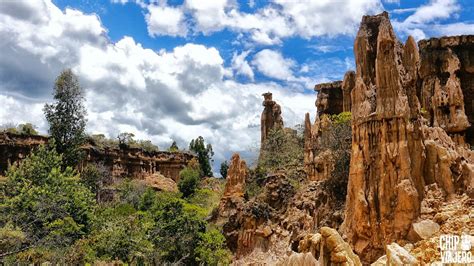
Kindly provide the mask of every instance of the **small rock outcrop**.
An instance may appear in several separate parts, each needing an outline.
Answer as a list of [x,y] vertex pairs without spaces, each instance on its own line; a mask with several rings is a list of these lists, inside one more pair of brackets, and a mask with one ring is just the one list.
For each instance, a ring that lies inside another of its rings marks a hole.
[[268,92],[263,94],[264,100],[262,104],[264,107],[261,117],[261,143],[264,143],[270,131],[275,128],[282,129],[284,125],[283,120],[281,114],[281,108],[279,104],[275,102],[272,98],[272,93]]
[[244,195],[245,183],[248,172],[247,166],[245,161],[240,159],[240,155],[236,153],[232,156],[226,180],[227,180],[225,187],[224,193],[224,197],[243,197]]
[[331,82],[327,83],[317,84],[314,89],[318,94],[318,96],[315,104],[316,104],[318,116],[320,116],[323,114],[329,114],[329,115],[342,113],[343,109],[343,98],[342,81]]
[[[318,258],[318,265],[362,265],[359,258],[352,250],[348,243],[346,243],[335,229],[328,227],[322,227],[319,233],[306,235],[299,243],[299,251],[303,254],[311,253],[316,258]],[[289,260],[293,257],[290,255]],[[295,264],[298,265],[305,265],[303,264]]]

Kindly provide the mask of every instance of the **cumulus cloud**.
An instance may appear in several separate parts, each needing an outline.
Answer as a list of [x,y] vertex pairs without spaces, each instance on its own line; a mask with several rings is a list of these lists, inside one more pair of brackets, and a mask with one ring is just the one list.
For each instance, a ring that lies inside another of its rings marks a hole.
[[[236,2],[228,0],[209,1],[187,0],[182,5],[173,9],[188,13],[193,32],[202,33],[206,35],[220,30],[227,29],[244,34],[252,41],[259,44],[268,45],[279,44],[283,38],[298,36],[305,38],[324,35],[334,36],[341,34],[353,35],[362,15],[377,13],[383,9],[380,0],[340,0],[336,6],[332,1],[297,1],[275,0],[251,13],[242,12]],[[167,23],[158,12],[150,13],[146,17],[149,28],[152,21],[156,22]],[[163,29],[160,34],[168,34]],[[172,31],[169,35],[176,36]],[[249,6],[255,6],[252,1]],[[162,4],[161,8],[166,8]]]
[[432,0],[428,3],[415,8],[403,9],[399,9],[395,10],[395,13],[402,13],[413,12],[413,14],[409,15],[405,20],[401,21],[396,20],[392,22],[396,30],[406,35],[412,35],[417,40],[423,39],[427,37],[427,35],[435,36],[444,35],[455,35],[458,31],[454,24],[439,25],[439,22],[452,17],[460,11],[460,6],[456,0]]
[[[5,38],[0,43],[0,103],[0,123],[15,122],[31,122],[39,126],[42,132],[47,131],[41,110],[44,102],[50,100],[54,80],[63,68],[70,67],[77,75],[86,92],[86,106],[88,110],[88,120],[87,131],[91,133],[103,133],[113,138],[120,132],[126,131],[134,133],[138,138],[149,139],[163,148],[168,147],[173,139],[182,147],[186,147],[191,138],[201,135],[215,147],[217,162],[229,157],[231,152],[247,150],[256,145],[259,138],[259,118],[261,111],[262,93],[269,91],[274,92],[274,98],[282,105],[285,122],[289,126],[301,122],[306,111],[314,110],[314,97],[272,82],[243,84],[227,78],[232,75],[232,69],[227,69],[220,53],[217,49],[199,44],[188,43],[169,50],[155,51],[144,47],[131,37],[124,37],[116,43],[110,43],[107,32],[96,15],[85,14],[77,10],[69,9],[62,11],[49,1],[34,1],[23,1],[9,2],[9,6],[1,5],[0,14],[0,35]],[[246,59],[246,53],[235,54],[233,70],[249,76],[253,73]],[[284,72],[267,69],[269,75],[291,75],[289,64]],[[30,16],[29,10],[35,10],[36,16]]]
[[246,76],[251,80],[253,81],[254,79],[254,73],[248,62],[246,58],[250,52],[251,51],[244,51],[240,53],[234,52],[231,63],[232,64],[232,68],[236,73],[237,74],[241,75]]
[[268,49],[264,49],[256,54],[252,62],[260,72],[265,75],[272,78],[282,80],[290,80],[294,78],[291,68],[296,64],[293,60],[283,57],[282,54],[276,51]]
[[179,8],[175,8],[164,5],[158,5],[152,4],[147,7],[148,12],[145,17],[149,34],[152,36],[164,35],[175,36],[185,36],[187,33],[187,28],[185,22],[185,17],[183,11]]

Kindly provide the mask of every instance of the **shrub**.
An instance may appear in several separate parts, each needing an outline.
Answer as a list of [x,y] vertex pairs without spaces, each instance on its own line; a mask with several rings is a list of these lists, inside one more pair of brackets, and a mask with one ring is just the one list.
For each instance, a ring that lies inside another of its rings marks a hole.
[[226,178],[227,176],[229,166],[227,161],[225,161],[221,163],[220,168],[220,173],[222,177],[222,178]]
[[194,167],[190,166],[188,166],[181,170],[179,175],[180,179],[178,183],[178,188],[185,198],[190,196],[193,195],[198,186],[200,177],[199,168]]
[[206,232],[199,234],[199,242],[195,252],[197,256],[197,261],[206,265],[226,265],[230,263],[231,259],[231,253],[226,247],[225,241],[225,237],[216,229],[211,229]]
[[324,130],[322,132],[320,139],[320,145],[319,145],[315,155],[322,151],[329,150],[332,152],[334,157],[337,158],[333,172],[331,173],[331,177],[325,183],[329,191],[332,191],[338,200],[344,201],[347,193],[347,185],[349,173],[351,153],[351,112],[345,112],[338,115],[334,115],[330,117],[332,122],[331,126]]
[[112,175],[108,168],[101,163],[91,163],[86,165],[86,167],[82,170],[81,175],[81,182],[95,194],[97,202],[101,202],[101,193],[105,186],[112,184],[113,180]]
[[303,157],[304,139],[298,135],[296,131],[291,129],[272,129],[269,133],[268,137],[262,145],[260,152],[260,156],[258,165],[266,171],[269,172],[274,172],[280,169],[285,170],[303,166]]
[[[24,246],[29,247],[35,246],[39,249],[55,250],[69,245],[89,232],[92,220],[92,216],[95,203],[91,192],[79,182],[79,175],[69,167],[62,170],[62,157],[51,147],[41,146],[18,165],[10,167],[6,174],[7,181],[2,187],[0,203],[5,214],[0,219],[3,224],[7,222],[24,233],[26,237]],[[31,250],[26,252],[35,252]]]

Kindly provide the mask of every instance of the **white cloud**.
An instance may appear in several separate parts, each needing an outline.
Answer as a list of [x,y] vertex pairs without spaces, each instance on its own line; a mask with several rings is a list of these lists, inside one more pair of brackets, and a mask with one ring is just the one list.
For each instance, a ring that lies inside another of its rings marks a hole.
[[474,24],[459,22],[460,23],[456,23],[441,25],[436,25],[435,27],[435,31],[440,35],[445,35],[449,36],[458,35],[463,35],[474,34]]
[[[352,35],[356,30],[362,16],[368,14],[372,14],[382,10],[381,0],[340,0],[336,6],[332,0],[312,1],[297,1],[275,0],[271,3],[250,13],[241,12],[238,5],[234,1],[228,0],[207,1],[191,0],[186,0],[184,4],[174,9],[189,15],[190,23],[193,32],[208,34],[225,29],[237,32],[245,32],[247,37],[255,43],[266,45],[281,44],[281,39],[296,36],[307,38],[324,35],[334,36],[340,34]],[[150,22],[160,19],[159,13],[149,13],[146,17],[150,29]],[[175,31],[167,32],[161,27],[160,34],[176,35]],[[177,19],[174,19],[172,25],[178,25]],[[161,4],[161,8],[167,8],[165,4]],[[181,27],[180,33],[184,32]]]
[[437,19],[444,19],[448,18],[455,12],[459,11],[460,7],[457,3],[457,0],[432,0],[429,4],[421,6],[410,16],[403,23],[426,23],[431,22]]
[[240,75],[247,76],[250,80],[254,81],[254,73],[248,62],[246,58],[250,52],[251,51],[243,51],[243,52],[239,54],[236,52],[234,52],[233,57],[231,62],[232,66],[232,68],[236,73]]
[[185,23],[185,17],[183,11],[179,8],[170,7],[165,5],[156,5],[152,4],[147,7],[148,12],[145,17],[147,24],[148,32],[150,36],[164,35],[177,36],[186,36],[187,32],[187,27]]
[[[77,75],[86,92],[86,106],[88,110],[88,133],[104,133],[112,138],[122,131],[132,132],[139,138],[150,139],[164,149],[174,140],[182,147],[186,147],[190,139],[202,135],[216,149],[216,162],[230,157],[230,152],[247,150],[258,143],[262,93],[269,91],[274,92],[274,97],[282,106],[284,119],[288,126],[302,121],[305,112],[314,110],[314,96],[301,94],[293,84],[287,87],[271,82],[265,83],[241,83],[226,79],[230,71],[225,68],[223,59],[216,48],[190,43],[169,50],[154,51],[143,47],[131,37],[124,37],[116,43],[109,43],[106,29],[102,26],[98,17],[69,9],[62,11],[48,0],[38,7],[38,1],[14,2],[8,9],[0,8],[0,34],[3,38],[0,47],[0,107],[0,124],[11,122],[31,122],[39,126],[43,133],[47,129],[42,114],[43,101],[30,99],[50,99],[54,80],[63,68],[71,67]],[[272,75],[292,76],[291,62],[281,56],[274,62],[285,70],[265,69]],[[247,54],[237,54],[234,69],[251,76],[253,72],[245,59]],[[36,17],[27,15],[30,7],[35,10]]]
[[452,29],[455,32],[453,27],[447,26],[450,24],[443,26],[439,26],[439,21],[453,17],[456,13],[460,11],[460,6],[457,2],[457,0],[431,0],[430,2],[424,5],[414,8],[395,10],[395,13],[399,13],[414,12],[403,21],[394,20],[392,23],[395,29],[405,35],[412,35],[417,40],[423,39],[430,35],[435,35],[443,34],[441,31],[450,32],[446,30]]
[[282,54],[276,51],[268,49],[264,49],[256,54],[251,64],[255,65],[259,72],[269,77],[281,80],[290,80],[294,78],[291,68],[296,64],[293,60],[283,57]]

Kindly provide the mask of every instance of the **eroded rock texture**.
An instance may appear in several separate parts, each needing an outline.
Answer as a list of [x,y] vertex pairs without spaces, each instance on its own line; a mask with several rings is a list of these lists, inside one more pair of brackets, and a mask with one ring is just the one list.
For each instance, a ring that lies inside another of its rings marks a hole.
[[[159,173],[167,178],[171,178],[176,183],[179,179],[179,173],[195,156],[189,153],[160,151],[154,152],[148,152],[138,148],[122,148],[118,147],[114,148],[98,148],[92,143],[88,143],[82,147],[85,153],[85,160],[81,163],[80,167],[84,166],[88,163],[103,163],[110,171],[114,178],[129,177],[140,179],[151,178],[154,174]],[[0,173],[4,173],[10,164],[17,162],[24,158],[31,152],[34,147],[48,142],[48,138],[43,136],[30,136],[5,133],[0,134]]]
[[466,142],[472,145],[474,144],[474,128],[471,126],[474,122],[474,36],[458,36],[438,38],[434,38],[427,40],[423,40],[419,42],[420,52],[419,85],[418,94],[421,100],[421,104],[428,117],[430,126],[437,126],[443,128],[452,138],[458,144],[463,144]]
[[389,243],[406,239],[410,229],[418,220],[426,185],[434,184],[441,189],[443,199],[450,199],[457,193],[472,193],[473,153],[464,145],[466,133],[471,126],[466,111],[465,91],[472,91],[472,46],[472,37],[449,37],[420,42],[421,56],[419,56],[417,46],[413,38],[409,37],[405,44],[400,43],[395,35],[386,12],[376,16],[364,16],[354,46],[356,65],[355,84],[351,92],[352,130],[352,150],[345,218],[342,229],[349,242],[364,262],[372,262],[383,254],[384,247]]
[[323,114],[329,114],[329,115],[342,113],[343,109],[343,100],[342,81],[336,81],[334,82],[318,84],[315,86],[315,90],[318,94],[316,102],[317,111],[319,117]]
[[351,110],[351,92],[355,85],[355,80],[356,76],[354,71],[349,71],[347,72],[346,72],[342,83],[343,97],[343,111],[346,112],[350,112]]
[[22,135],[7,133],[0,133],[0,175],[4,174],[8,168],[8,166],[23,159],[36,147],[40,145],[46,144],[48,142],[48,138],[43,136],[37,135]]
[[280,105],[273,101],[272,97],[272,93],[263,93],[264,99],[263,103],[264,109],[261,116],[261,143],[263,143],[267,137],[270,131],[275,128],[278,129],[283,129],[283,120],[281,114],[281,109]]
[[420,119],[412,116],[411,108],[417,108],[411,105],[408,97],[415,88],[409,73],[414,67],[417,49],[412,47],[410,39],[405,46],[397,40],[386,12],[376,16],[364,16],[356,38],[354,50],[357,68],[355,85],[352,91],[352,150],[345,219],[343,229],[348,241],[363,260],[372,261],[378,258],[383,252],[384,244],[406,237],[412,221],[417,218],[424,185],[422,174],[424,154]]
[[228,171],[227,180],[224,192],[224,197],[243,197],[244,193],[245,183],[246,178],[248,174],[248,170],[245,161],[240,159],[240,155],[236,153],[232,156]]

